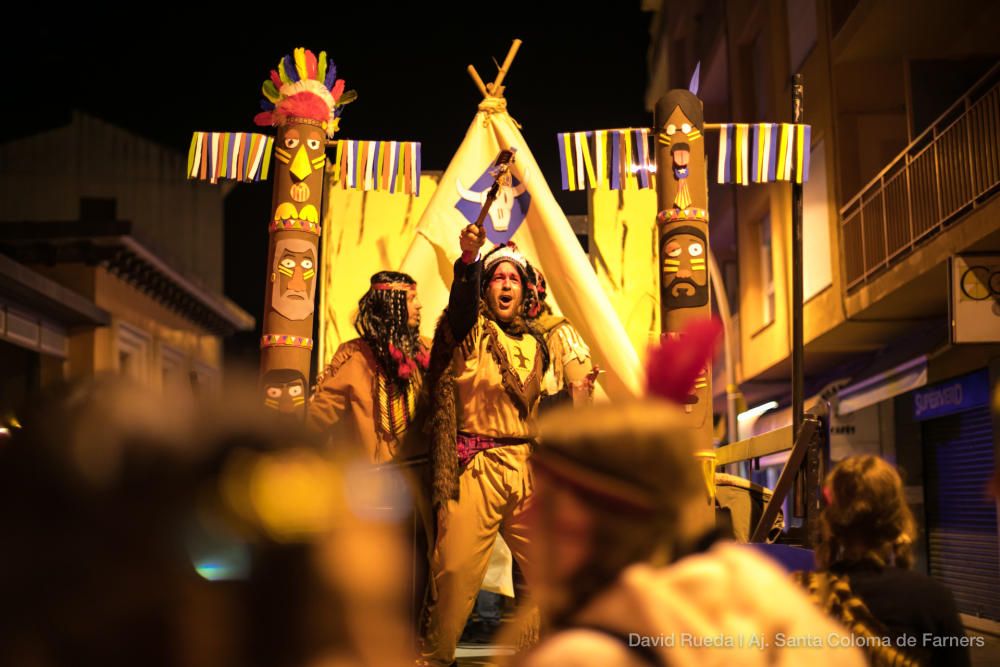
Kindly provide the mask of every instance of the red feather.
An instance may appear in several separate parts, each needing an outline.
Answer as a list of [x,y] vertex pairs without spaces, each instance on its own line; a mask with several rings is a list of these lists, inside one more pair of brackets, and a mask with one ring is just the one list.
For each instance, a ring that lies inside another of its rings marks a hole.
[[283,84],[281,80],[280,76],[276,70],[272,69],[270,72],[270,78],[275,85],[279,92]]
[[254,123],[259,126],[273,126],[273,119],[272,112],[268,111],[257,113],[257,115],[254,118]]
[[335,101],[339,101],[344,91],[345,85],[345,81],[342,79],[338,79],[331,90],[331,94]]
[[329,117],[329,109],[324,101],[313,93],[305,92],[301,92],[283,100],[279,105],[279,110],[287,116],[307,118],[319,121],[326,121]]
[[305,59],[308,79],[315,79],[317,72],[317,60],[315,55],[309,50],[305,50]]
[[650,350],[647,362],[647,392],[679,404],[684,404],[702,370],[713,356],[717,341],[722,331],[722,323],[713,317],[690,322],[678,336],[668,338]]

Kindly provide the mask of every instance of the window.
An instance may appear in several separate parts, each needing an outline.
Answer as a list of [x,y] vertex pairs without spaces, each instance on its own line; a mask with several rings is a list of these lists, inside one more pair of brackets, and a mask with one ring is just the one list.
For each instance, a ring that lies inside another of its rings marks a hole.
[[148,380],[147,370],[148,366],[147,361],[149,346],[149,337],[147,333],[138,328],[123,322],[119,322],[116,327],[117,331],[116,337],[118,370],[120,374],[142,383]]
[[187,361],[183,352],[166,344],[161,343],[160,348],[162,383],[162,387],[167,390],[176,390],[184,385],[187,380]]
[[773,266],[773,248],[770,216],[766,215],[758,224],[758,237],[760,241],[759,270],[761,293],[761,326],[766,326],[774,322],[775,312],[775,292]]
[[189,374],[189,381],[193,392],[199,396],[210,396],[217,395],[221,389],[221,378],[219,370],[202,362],[194,362],[192,369]]
[[827,182],[824,141],[820,140],[811,151],[809,179],[803,184],[803,300],[807,301],[828,287],[832,284],[832,260],[830,244],[829,197]]

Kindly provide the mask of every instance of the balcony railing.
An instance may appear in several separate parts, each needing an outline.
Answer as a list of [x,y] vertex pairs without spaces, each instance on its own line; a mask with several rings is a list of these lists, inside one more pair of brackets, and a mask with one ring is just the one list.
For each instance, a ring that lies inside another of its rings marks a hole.
[[995,193],[1000,185],[1000,65],[996,65],[963,96],[914,141],[840,211],[846,289],[851,292],[867,283]]

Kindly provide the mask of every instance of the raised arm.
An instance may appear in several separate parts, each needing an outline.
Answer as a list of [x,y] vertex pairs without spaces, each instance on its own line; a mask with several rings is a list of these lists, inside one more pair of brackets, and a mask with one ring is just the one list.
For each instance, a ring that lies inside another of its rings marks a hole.
[[479,312],[481,273],[482,264],[479,258],[479,250],[485,242],[485,230],[471,223],[461,232],[460,241],[462,255],[454,264],[454,278],[449,298],[448,316],[453,335],[457,341],[463,340],[475,324]]

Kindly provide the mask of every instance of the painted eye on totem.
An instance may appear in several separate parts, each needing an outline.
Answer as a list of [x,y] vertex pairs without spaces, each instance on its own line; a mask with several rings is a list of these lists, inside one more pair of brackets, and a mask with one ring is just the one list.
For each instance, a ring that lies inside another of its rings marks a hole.
[[312,259],[303,259],[299,265],[305,270],[309,270],[313,268],[314,264]]
[[688,251],[690,256],[695,257],[702,256],[704,249],[703,245],[699,242],[695,242],[689,245]]
[[685,123],[681,125],[681,131],[686,134],[689,134],[691,131],[691,125],[687,123]]
[[677,257],[681,255],[682,249],[681,245],[677,241],[672,241],[667,244],[666,249],[666,253],[668,257]]
[[298,138],[286,137],[284,141],[286,148],[290,149],[294,149],[299,145],[300,141]]
[[672,123],[671,123],[666,126],[666,131],[667,135],[671,135],[675,133],[677,129],[676,125]]
[[283,392],[281,387],[273,386],[268,386],[266,389],[266,394],[267,398],[275,399],[279,399]]
[[281,266],[287,269],[293,270],[296,266],[296,262],[294,258],[288,257],[282,259],[280,263]]
[[300,385],[294,385],[288,388],[288,394],[293,397],[297,397],[302,395],[303,391],[303,387]]
[[305,142],[309,150],[315,150],[319,149],[320,145],[320,141],[317,139],[309,139]]

